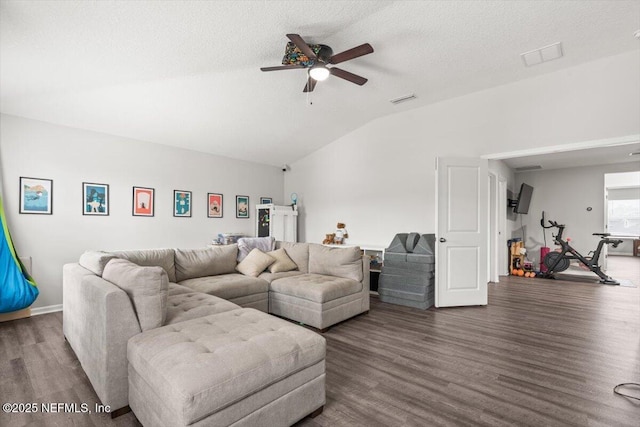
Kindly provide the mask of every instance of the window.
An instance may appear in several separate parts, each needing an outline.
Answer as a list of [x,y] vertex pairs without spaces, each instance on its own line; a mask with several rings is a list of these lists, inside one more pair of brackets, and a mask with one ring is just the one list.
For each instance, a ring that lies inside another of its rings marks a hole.
[[609,233],[616,236],[640,236],[640,187],[633,187],[629,188],[624,188],[608,189],[607,224]]

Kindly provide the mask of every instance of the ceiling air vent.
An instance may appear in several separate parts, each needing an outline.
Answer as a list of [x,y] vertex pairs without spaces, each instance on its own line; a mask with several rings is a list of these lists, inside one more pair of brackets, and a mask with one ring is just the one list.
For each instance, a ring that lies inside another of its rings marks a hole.
[[391,103],[395,105],[405,102],[410,101],[416,99],[416,98],[415,94],[411,94],[409,95],[408,95],[397,98],[390,100]]
[[542,169],[542,166],[540,165],[531,165],[529,166],[518,167],[514,169],[517,172],[523,172],[527,171],[538,170]]
[[544,47],[526,52],[521,54],[524,64],[528,67],[557,59],[563,56],[563,51],[561,41]]

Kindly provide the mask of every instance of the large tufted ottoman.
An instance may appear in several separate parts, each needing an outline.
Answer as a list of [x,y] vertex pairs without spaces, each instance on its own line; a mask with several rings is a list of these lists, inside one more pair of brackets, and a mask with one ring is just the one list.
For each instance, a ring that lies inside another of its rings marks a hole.
[[139,421],[145,426],[246,426],[289,426],[314,411],[319,414],[325,402],[325,339],[314,332],[254,309],[237,309],[150,330],[132,337],[128,342],[129,404]]

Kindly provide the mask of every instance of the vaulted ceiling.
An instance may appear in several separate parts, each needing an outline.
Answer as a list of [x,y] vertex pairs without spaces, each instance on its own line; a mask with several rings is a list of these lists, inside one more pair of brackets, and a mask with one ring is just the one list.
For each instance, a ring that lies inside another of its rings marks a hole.
[[[640,1],[275,1],[99,1],[2,1],[0,7],[0,112],[43,121],[279,166],[299,159],[375,118],[640,48],[632,33],[640,28]],[[289,33],[298,33],[309,43],[324,43],[337,53],[368,41],[375,53],[340,64],[342,68],[370,79],[361,87],[334,77],[319,83],[312,94],[303,94],[306,70],[261,73],[260,66],[280,65]],[[562,41],[564,58],[525,68],[519,53]],[[413,93],[418,99],[395,106],[388,100]]]

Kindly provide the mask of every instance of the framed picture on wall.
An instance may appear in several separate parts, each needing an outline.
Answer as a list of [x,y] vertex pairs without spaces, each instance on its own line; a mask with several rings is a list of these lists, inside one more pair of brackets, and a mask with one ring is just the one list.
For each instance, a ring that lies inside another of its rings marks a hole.
[[154,196],[155,192],[154,188],[138,187],[133,186],[133,199],[132,204],[133,208],[132,212],[133,216],[147,216],[151,217],[154,216],[154,211],[155,205]]
[[249,218],[249,196],[236,195],[236,218]]
[[109,184],[100,184],[83,182],[83,215],[100,215],[104,216],[109,215]]
[[53,181],[50,179],[45,179],[24,177],[20,177],[20,205],[19,214],[52,214],[52,201]]
[[269,204],[273,203],[271,197],[260,197],[260,204]]
[[191,217],[192,199],[192,192],[190,191],[174,190],[174,217]]
[[223,195],[216,193],[208,193],[207,196],[208,218],[223,218]]

